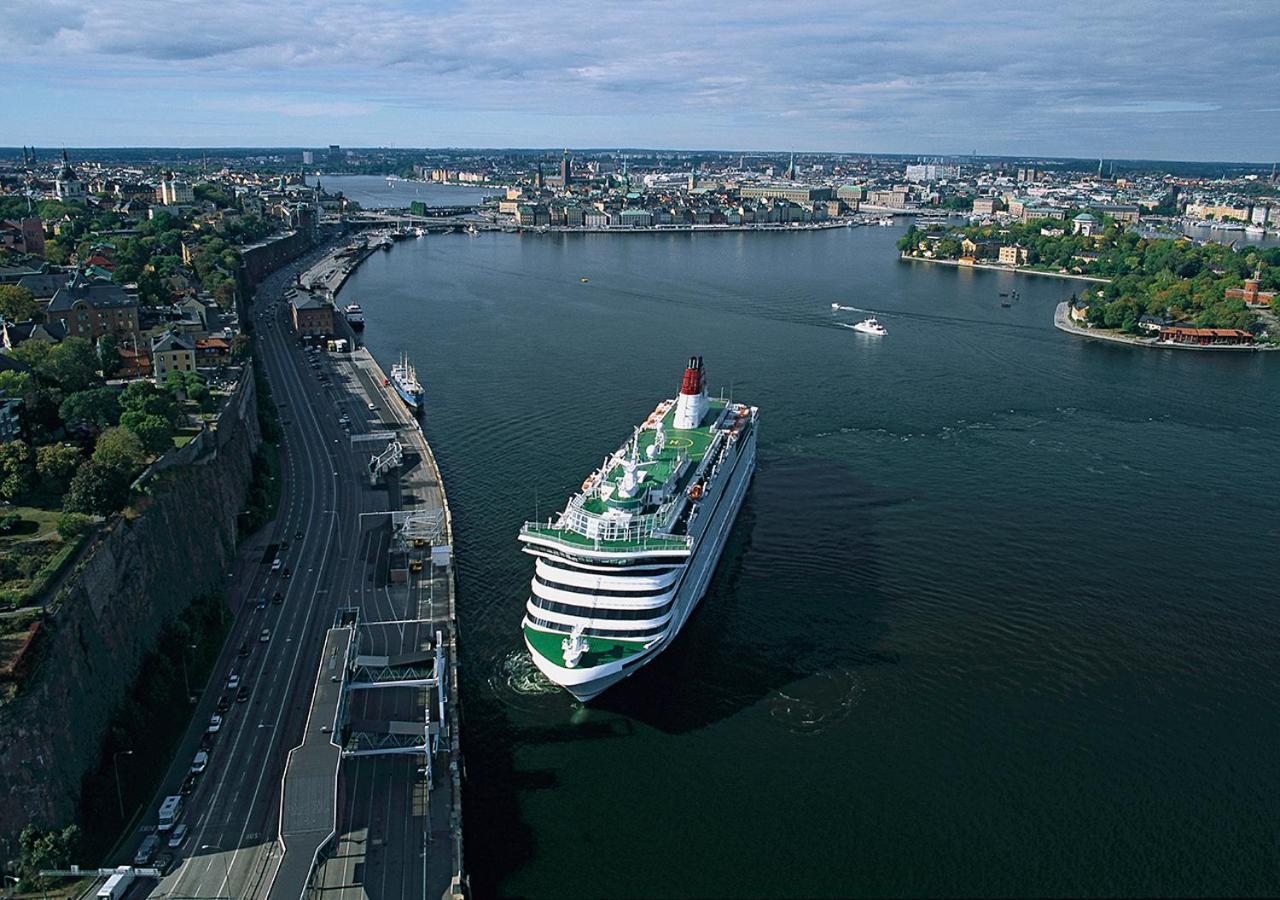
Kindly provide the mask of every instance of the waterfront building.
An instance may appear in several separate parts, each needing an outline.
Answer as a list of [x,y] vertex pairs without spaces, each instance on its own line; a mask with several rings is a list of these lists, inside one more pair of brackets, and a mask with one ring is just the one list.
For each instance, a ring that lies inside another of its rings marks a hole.
[[784,200],[791,202],[811,204],[818,201],[824,201],[832,198],[832,189],[827,187],[775,184],[745,185],[739,188],[739,196],[745,199],[765,199]]
[[1164,342],[1205,346],[1240,346],[1253,344],[1254,338],[1250,332],[1239,329],[1209,328],[1200,328],[1184,326],[1170,326],[1159,330],[1159,341]]
[[1027,252],[1026,248],[1015,245],[1005,245],[1000,247],[998,254],[998,262],[1003,265],[1016,266],[1025,264],[1027,261]]
[[327,337],[334,333],[334,307],[331,303],[309,294],[301,292],[291,300],[291,314],[295,332],[301,337]]
[[973,204],[972,211],[974,215],[990,216],[1003,209],[1003,204],[999,197],[978,197],[973,200]]

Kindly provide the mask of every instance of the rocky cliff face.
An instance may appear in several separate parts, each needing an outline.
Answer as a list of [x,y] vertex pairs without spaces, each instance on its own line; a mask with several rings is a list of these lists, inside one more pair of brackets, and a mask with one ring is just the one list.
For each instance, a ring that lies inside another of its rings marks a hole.
[[224,586],[236,552],[236,516],[243,507],[252,472],[252,457],[260,442],[252,371],[247,367],[240,385],[221,415],[216,428],[203,435],[197,452],[183,452],[180,463],[157,467],[136,517],[118,516],[54,598],[36,649],[37,658],[14,698],[0,707],[0,836],[13,836],[31,820],[46,826],[70,823],[76,815],[82,776],[96,764],[108,720],[135,680],[143,657],[152,650],[160,630],[197,596]]

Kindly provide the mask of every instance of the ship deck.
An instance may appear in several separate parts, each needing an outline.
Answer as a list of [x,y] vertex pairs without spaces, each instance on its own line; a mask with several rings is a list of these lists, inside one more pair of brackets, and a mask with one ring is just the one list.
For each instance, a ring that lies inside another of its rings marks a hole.
[[[687,482],[693,470],[707,453],[715,434],[704,427],[689,429],[678,429],[673,426],[675,411],[674,405],[663,418],[663,427],[666,434],[665,447],[651,460],[648,456],[648,448],[655,444],[656,430],[646,429],[640,433],[638,440],[639,460],[638,473],[644,473],[642,484],[661,485],[668,480],[683,456],[687,455],[692,466],[683,481]],[[585,501],[583,508],[588,512],[599,514],[606,512],[611,504],[598,496]],[[716,420],[726,406],[725,400],[710,400],[704,422]],[[602,482],[616,486],[622,478],[623,466],[619,462],[608,471]],[[687,485],[680,484],[681,490]]]

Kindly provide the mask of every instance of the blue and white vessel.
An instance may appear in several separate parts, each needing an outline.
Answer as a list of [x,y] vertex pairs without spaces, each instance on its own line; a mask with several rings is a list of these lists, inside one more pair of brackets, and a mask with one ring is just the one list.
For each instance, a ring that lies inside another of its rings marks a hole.
[[417,378],[415,369],[409,361],[406,353],[402,352],[399,361],[392,365],[389,382],[404,402],[417,412],[422,408],[424,397],[423,389]]

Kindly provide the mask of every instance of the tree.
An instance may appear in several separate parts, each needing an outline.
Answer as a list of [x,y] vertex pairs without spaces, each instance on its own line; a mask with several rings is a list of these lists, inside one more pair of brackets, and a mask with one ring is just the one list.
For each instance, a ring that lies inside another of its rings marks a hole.
[[138,412],[126,412],[121,415],[121,426],[134,433],[148,452],[154,454],[160,454],[171,448],[174,428],[171,422],[157,415]]
[[135,381],[126,386],[120,395],[120,408],[126,412],[141,412],[160,416],[171,422],[176,422],[177,408],[172,395],[148,381]]
[[34,480],[34,468],[30,447],[23,441],[0,442],[0,496],[10,502],[31,488]]
[[15,862],[22,879],[19,888],[24,891],[45,887],[45,880],[38,876],[39,869],[66,868],[73,860],[80,844],[80,828],[74,824],[61,829],[42,830],[34,824],[29,824],[20,832],[18,842],[19,856]]
[[104,377],[110,378],[118,371],[121,365],[121,359],[118,349],[118,340],[114,334],[105,334],[99,338],[96,347],[99,365]]
[[59,407],[59,416],[68,427],[92,428],[100,430],[118,423],[121,414],[118,396],[115,390],[106,386],[77,392],[68,396]]
[[97,372],[99,363],[97,354],[93,346],[84,338],[70,337],[49,349],[48,357],[43,366],[38,370],[38,374],[47,381],[69,393],[84,390],[100,382]]
[[127,471],[98,460],[96,455],[78,469],[72,479],[64,500],[64,509],[69,512],[90,515],[109,515],[121,509],[128,500],[129,487],[133,476]]
[[176,397],[177,395],[185,393],[187,383],[183,373],[179,371],[170,371],[166,376],[164,383],[165,390]]
[[16,285],[0,285],[0,316],[10,322],[22,322],[32,320],[38,309],[33,294],[27,289]]
[[26,399],[32,389],[32,380],[29,373],[13,370],[6,370],[0,373],[0,395],[11,398],[21,398]]
[[248,354],[251,346],[249,337],[243,333],[238,333],[232,339],[230,347],[231,355],[236,358],[243,358]]
[[64,484],[73,476],[78,466],[84,461],[80,449],[72,445],[60,444],[52,444],[37,448],[35,466],[36,472],[41,479]]
[[119,427],[106,430],[98,438],[92,458],[95,462],[129,473],[130,477],[140,469],[145,461],[146,455],[145,447],[137,434],[130,429]]

